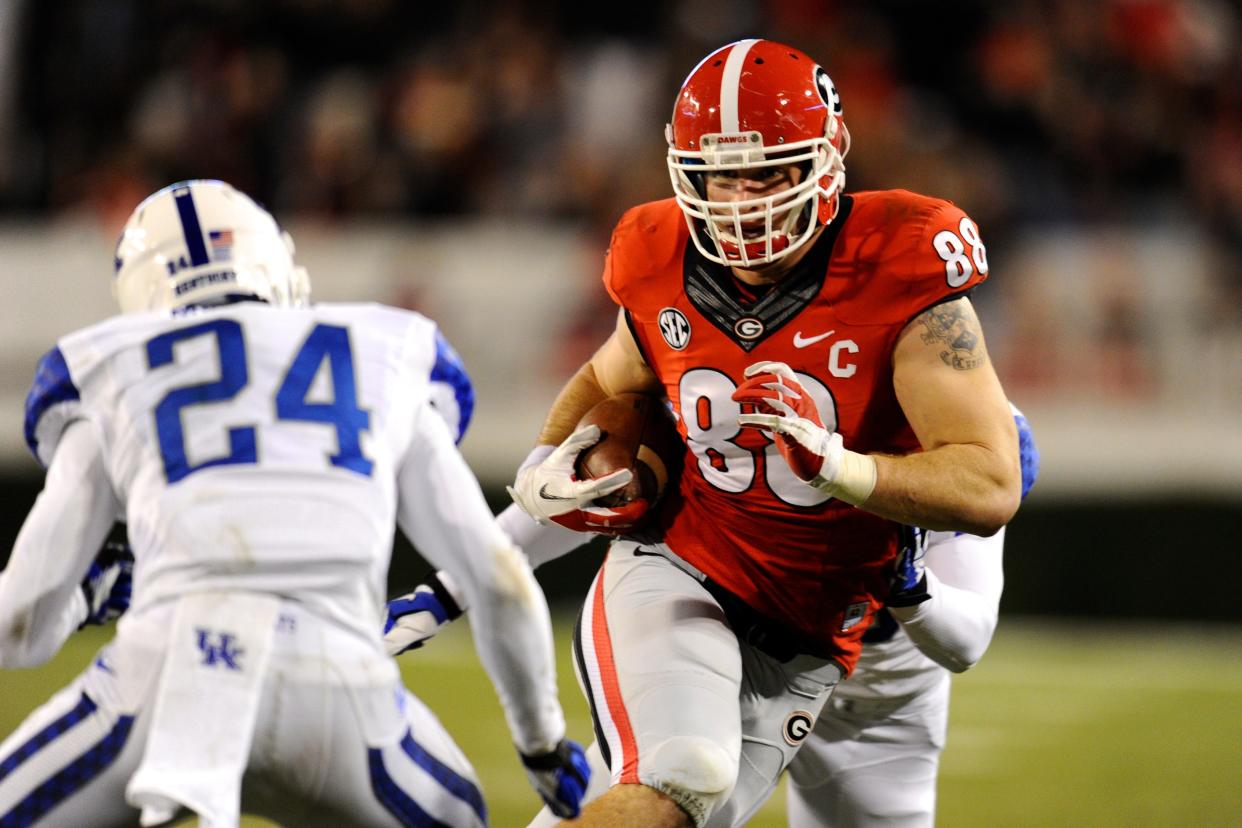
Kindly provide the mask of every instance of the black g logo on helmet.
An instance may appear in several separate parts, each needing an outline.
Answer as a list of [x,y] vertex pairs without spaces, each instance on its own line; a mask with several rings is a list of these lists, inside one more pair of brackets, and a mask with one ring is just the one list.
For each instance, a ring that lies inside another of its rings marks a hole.
[[843,115],[843,110],[840,96],[827,72],[820,66],[815,67],[815,84],[823,100],[833,114],[839,116]]

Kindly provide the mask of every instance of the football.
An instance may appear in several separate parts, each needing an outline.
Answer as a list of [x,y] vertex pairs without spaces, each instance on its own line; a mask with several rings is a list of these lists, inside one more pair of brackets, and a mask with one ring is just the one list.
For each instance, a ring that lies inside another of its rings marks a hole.
[[578,456],[576,472],[580,479],[591,479],[603,476],[619,469],[628,468],[633,472],[633,478],[624,488],[594,501],[601,506],[615,506],[643,499],[654,505],[666,491],[671,480],[675,481],[681,465],[684,448],[671,413],[663,398],[648,394],[627,392],[608,397],[591,408],[579,421],[578,428],[594,424],[600,428],[601,438],[596,444],[586,449]]

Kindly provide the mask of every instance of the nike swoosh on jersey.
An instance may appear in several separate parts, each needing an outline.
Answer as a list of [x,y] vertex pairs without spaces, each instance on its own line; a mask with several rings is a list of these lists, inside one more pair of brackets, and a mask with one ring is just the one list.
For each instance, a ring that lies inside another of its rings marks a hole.
[[575,497],[556,496],[547,492],[547,484],[545,483],[540,489],[538,494],[542,499],[554,501],[566,501],[575,500]]
[[796,332],[793,341],[794,348],[804,348],[823,340],[835,333],[835,329],[822,334],[811,337],[804,338],[800,331]]

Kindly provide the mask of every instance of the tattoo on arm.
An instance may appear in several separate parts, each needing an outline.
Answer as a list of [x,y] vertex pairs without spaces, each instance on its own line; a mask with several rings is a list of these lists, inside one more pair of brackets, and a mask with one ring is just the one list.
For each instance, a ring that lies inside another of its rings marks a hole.
[[961,299],[934,306],[917,318],[926,330],[920,335],[924,344],[944,346],[939,355],[947,365],[957,370],[970,370],[986,363],[988,358],[979,322],[967,300]]

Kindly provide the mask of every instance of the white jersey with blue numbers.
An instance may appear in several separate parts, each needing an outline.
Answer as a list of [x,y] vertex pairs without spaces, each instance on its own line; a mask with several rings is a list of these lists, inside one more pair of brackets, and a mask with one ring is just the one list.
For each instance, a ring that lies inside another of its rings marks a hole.
[[302,309],[274,308],[255,301],[173,315],[162,312],[121,316],[64,337],[42,362],[28,405],[26,431],[33,452],[47,465],[67,423],[86,418],[99,431],[136,560],[133,614],[174,597],[202,590],[250,590],[295,596],[327,616],[374,638],[382,613],[397,501],[396,480],[420,406],[434,406],[459,439],[472,412],[472,391],[460,362],[431,321],[415,313],[374,304],[324,304]]

